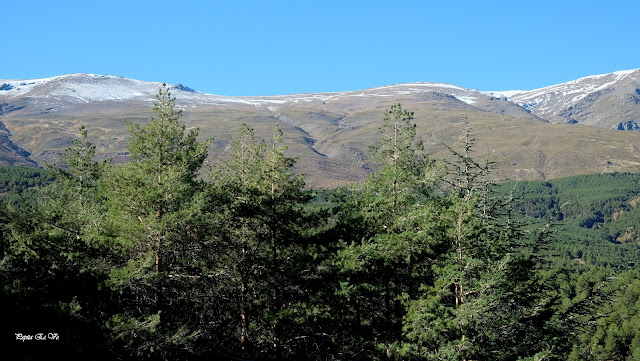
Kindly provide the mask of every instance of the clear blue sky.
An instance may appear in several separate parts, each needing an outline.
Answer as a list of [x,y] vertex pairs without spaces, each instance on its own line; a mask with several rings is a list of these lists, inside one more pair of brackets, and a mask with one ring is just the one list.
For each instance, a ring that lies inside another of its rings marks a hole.
[[136,1],[6,1],[1,5],[0,79],[26,79],[82,72],[123,76],[141,80],[183,84],[204,92],[226,95],[263,95],[352,90],[405,82],[432,81],[449,83],[482,90],[533,89],[591,75],[640,68],[640,42],[638,38],[640,3],[636,0],[579,1],[547,0],[527,1],[348,1]]

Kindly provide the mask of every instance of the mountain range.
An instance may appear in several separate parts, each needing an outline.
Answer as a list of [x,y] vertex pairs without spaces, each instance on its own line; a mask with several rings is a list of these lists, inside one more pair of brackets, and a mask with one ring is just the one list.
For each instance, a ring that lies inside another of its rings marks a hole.
[[[198,127],[203,138],[214,137],[209,159],[211,163],[227,149],[231,137],[246,123],[263,139],[269,139],[276,123],[283,130],[289,154],[299,158],[295,171],[306,174],[308,185],[316,187],[331,187],[362,180],[374,166],[367,156],[368,145],[377,141],[385,109],[396,102],[415,113],[418,135],[433,158],[447,157],[447,147],[460,147],[467,119],[477,140],[476,155],[499,163],[495,173],[499,179],[547,179],[576,174],[640,170],[640,69],[586,77],[569,82],[529,91],[480,91],[443,83],[418,83],[390,85],[366,90],[269,96],[236,97],[202,93],[180,84],[171,86],[177,107],[183,110],[183,119],[188,128]],[[107,75],[73,74],[42,79],[18,80],[0,80],[0,164],[34,166],[57,162],[62,151],[71,145],[81,123],[86,126],[101,158],[113,158],[116,162],[126,160],[128,129],[123,119],[143,123],[153,114],[152,107],[161,83],[147,82]]]

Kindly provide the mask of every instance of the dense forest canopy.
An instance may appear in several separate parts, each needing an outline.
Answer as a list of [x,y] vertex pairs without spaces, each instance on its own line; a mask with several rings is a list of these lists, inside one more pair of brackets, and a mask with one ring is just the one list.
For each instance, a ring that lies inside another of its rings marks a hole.
[[[296,160],[287,156],[278,127],[270,140],[258,140],[246,125],[213,167],[203,166],[211,140],[198,141],[198,130],[186,130],[167,87],[160,90],[151,120],[143,125],[130,123],[129,162],[118,165],[94,161],[95,151],[84,128],[62,158],[62,167],[45,170],[8,167],[0,168],[0,266],[3,343],[24,359],[48,359],[275,360],[640,360],[640,283],[638,273],[640,214],[640,177],[629,173],[574,177],[544,182],[491,183],[491,165],[474,160],[472,132],[467,128],[462,149],[449,148],[452,156],[444,162],[430,158],[416,138],[412,114],[397,103],[381,115],[381,141],[369,149],[378,166],[362,184],[349,188],[318,190],[304,188],[304,177],[290,172]],[[28,338],[40,334],[48,340]]]

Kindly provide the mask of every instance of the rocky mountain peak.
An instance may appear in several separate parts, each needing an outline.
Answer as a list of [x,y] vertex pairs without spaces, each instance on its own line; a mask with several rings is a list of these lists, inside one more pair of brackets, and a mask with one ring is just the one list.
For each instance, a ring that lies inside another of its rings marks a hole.
[[640,69],[635,69],[605,74],[590,76],[564,83],[533,90],[520,92],[510,95],[509,100],[525,108],[540,117],[556,123],[584,124],[610,128],[615,124],[637,119],[640,114],[640,106],[635,106],[633,99],[629,99],[629,96],[635,97],[634,93],[640,85]]

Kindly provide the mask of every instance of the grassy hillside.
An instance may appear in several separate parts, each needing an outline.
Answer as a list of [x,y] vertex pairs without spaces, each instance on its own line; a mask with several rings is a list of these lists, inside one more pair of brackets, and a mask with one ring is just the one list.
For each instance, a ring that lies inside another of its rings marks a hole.
[[[589,126],[552,124],[531,118],[516,118],[483,111],[459,101],[454,106],[431,100],[415,101],[403,104],[403,108],[415,112],[418,138],[424,141],[427,151],[432,158],[439,159],[448,155],[445,146],[459,147],[464,133],[464,118],[468,119],[477,142],[477,157],[498,161],[497,178],[503,180],[543,180],[588,173],[640,172],[640,133],[614,131]],[[379,141],[378,129],[382,123],[384,110],[394,99],[373,103],[368,107],[350,107],[333,104],[303,104],[276,110],[250,106],[212,106],[204,108],[185,109],[183,120],[189,128],[199,127],[201,139],[213,137],[214,141],[208,162],[212,163],[225,150],[232,135],[237,133],[243,122],[254,128],[257,138],[271,139],[274,126],[278,124],[283,131],[289,155],[299,158],[295,171],[306,174],[309,187],[329,188],[353,183],[363,179],[369,172],[368,146]],[[30,159],[40,162],[57,163],[59,153],[69,146],[79,126],[85,124],[89,133],[89,140],[97,145],[98,154],[103,157],[112,157],[117,162],[126,160],[128,131],[123,119],[139,122],[147,122],[152,110],[96,108],[81,115],[65,116],[50,114],[37,118],[8,117],[4,122],[11,133],[11,140],[32,153]]]

